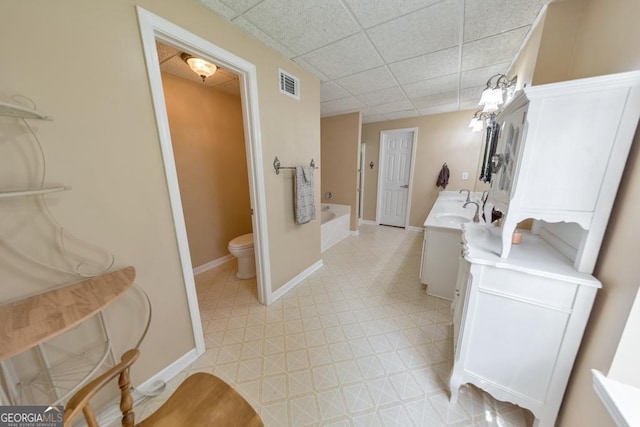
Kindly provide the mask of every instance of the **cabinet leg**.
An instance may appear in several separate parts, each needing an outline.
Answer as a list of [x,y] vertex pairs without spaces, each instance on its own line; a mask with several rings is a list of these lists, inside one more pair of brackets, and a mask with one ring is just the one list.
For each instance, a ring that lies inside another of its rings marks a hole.
[[507,216],[503,220],[502,229],[502,245],[500,254],[501,258],[508,258],[511,248],[512,235],[516,227],[517,223],[516,221],[510,220],[508,213]]
[[558,409],[552,409],[544,408],[536,413],[532,412],[534,416],[533,427],[554,427],[555,425],[558,413]]
[[449,381],[450,397],[449,401],[451,405],[455,405],[457,402],[459,395],[459,389],[462,384],[452,375]]

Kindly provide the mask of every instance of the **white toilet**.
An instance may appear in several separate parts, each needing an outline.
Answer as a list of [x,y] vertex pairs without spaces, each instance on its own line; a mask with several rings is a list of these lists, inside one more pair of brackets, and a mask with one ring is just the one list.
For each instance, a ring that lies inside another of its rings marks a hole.
[[240,279],[250,279],[256,276],[255,258],[253,236],[252,232],[235,238],[229,242],[228,249],[231,254],[238,258],[238,269],[236,276]]

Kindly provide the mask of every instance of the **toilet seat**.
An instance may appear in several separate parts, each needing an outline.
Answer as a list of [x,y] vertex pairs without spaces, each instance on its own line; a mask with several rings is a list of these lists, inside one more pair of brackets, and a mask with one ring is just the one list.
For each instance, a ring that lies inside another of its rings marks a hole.
[[231,248],[240,249],[244,249],[255,246],[254,245],[252,232],[244,235],[237,237],[230,241],[228,245]]

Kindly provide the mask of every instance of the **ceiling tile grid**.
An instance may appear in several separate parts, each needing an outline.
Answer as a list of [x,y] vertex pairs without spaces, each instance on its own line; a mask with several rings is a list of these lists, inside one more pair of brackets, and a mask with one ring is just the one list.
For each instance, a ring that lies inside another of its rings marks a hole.
[[487,80],[493,75],[506,72],[522,46],[533,24],[550,0],[198,0],[205,6],[241,28],[321,80],[321,113],[323,117],[362,110],[364,123],[477,108],[477,102]]

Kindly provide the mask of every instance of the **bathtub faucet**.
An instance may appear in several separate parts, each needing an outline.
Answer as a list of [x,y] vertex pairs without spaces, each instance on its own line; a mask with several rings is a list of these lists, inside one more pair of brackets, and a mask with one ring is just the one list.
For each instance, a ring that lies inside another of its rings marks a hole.
[[325,194],[325,198],[330,200],[334,197],[333,196],[332,192],[328,192]]

